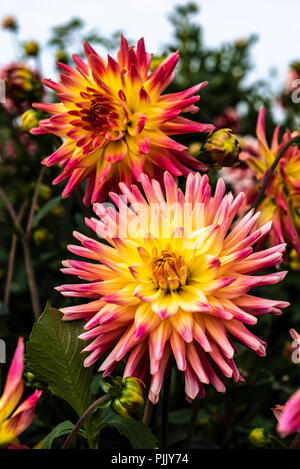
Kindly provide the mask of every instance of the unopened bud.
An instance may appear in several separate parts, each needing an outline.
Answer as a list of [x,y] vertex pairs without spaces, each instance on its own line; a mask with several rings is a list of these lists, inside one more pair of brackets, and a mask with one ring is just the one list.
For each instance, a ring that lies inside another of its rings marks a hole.
[[18,28],[17,22],[15,17],[10,15],[8,16],[6,16],[2,21],[2,27],[3,29],[7,29],[12,31],[16,31]]
[[127,377],[123,379],[120,377],[113,378],[109,377],[105,382],[102,378],[100,382],[103,391],[111,395],[111,399],[105,402],[105,406],[111,405],[112,409],[117,413],[122,416],[126,418],[130,418],[130,413],[134,411],[138,406],[144,404],[143,394],[143,390],[144,384],[138,379],[134,377]]
[[62,49],[59,49],[56,53],[55,55],[56,59],[57,62],[68,63],[69,59],[68,55],[66,51]]
[[265,446],[270,442],[270,438],[268,434],[264,429],[265,428],[255,428],[250,432],[249,436],[249,440],[252,445],[256,447],[261,447]]
[[36,41],[30,40],[32,41],[27,41],[24,45],[24,50],[26,55],[29,56],[37,56],[39,52],[40,48],[38,43]]
[[21,118],[22,128],[25,132],[29,132],[32,128],[37,127],[39,124],[39,120],[40,120],[38,112],[32,109],[30,109],[22,114]]
[[232,133],[230,129],[221,129],[216,131],[209,134],[206,142],[202,146],[199,155],[200,160],[217,169],[221,169],[223,167],[231,167],[235,166],[239,164],[239,155],[242,149],[240,145],[239,141],[236,135]]

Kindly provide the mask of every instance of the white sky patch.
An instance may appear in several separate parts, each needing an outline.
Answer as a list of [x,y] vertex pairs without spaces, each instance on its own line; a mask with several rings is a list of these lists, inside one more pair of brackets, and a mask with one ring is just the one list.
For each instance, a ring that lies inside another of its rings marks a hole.
[[[22,40],[36,39],[44,45],[49,38],[51,26],[63,23],[79,15],[86,23],[86,29],[99,28],[100,34],[106,36],[119,29],[123,30],[130,38],[135,40],[144,35],[148,52],[158,53],[162,44],[172,42],[172,29],[167,17],[178,3],[184,3],[176,0],[109,0],[53,0],[49,1],[33,0],[12,0],[0,3],[0,18],[10,13],[17,17],[20,25],[20,36]],[[285,79],[286,70],[290,62],[300,58],[299,35],[300,1],[295,0],[253,0],[249,2],[236,0],[197,0],[201,9],[197,17],[203,27],[204,41],[207,46],[217,46],[223,42],[246,37],[253,33],[259,34],[259,41],[253,48],[252,58],[255,68],[251,75],[251,79],[263,78],[268,79],[270,75],[270,69],[278,69],[276,82],[279,86]],[[13,60],[15,56],[10,36],[6,31],[0,30],[1,47],[0,64],[5,64]],[[49,77],[54,77],[53,56],[48,52],[43,55],[43,75]]]

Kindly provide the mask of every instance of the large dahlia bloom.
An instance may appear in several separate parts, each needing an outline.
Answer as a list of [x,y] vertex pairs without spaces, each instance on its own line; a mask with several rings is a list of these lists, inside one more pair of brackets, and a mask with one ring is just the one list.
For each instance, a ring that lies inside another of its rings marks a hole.
[[65,168],[53,183],[57,183],[69,179],[62,196],[67,197],[82,180],[89,179],[83,201],[88,204],[105,199],[108,191],[118,189],[119,180],[129,184],[135,180],[139,181],[142,172],[160,179],[163,171],[167,170],[175,176],[183,175],[187,176],[190,168],[200,170],[206,169],[205,165],[189,155],[184,145],[178,143],[168,136],[194,132],[208,132],[214,129],[212,125],[194,122],[180,116],[181,112],[195,112],[199,109],[194,105],[200,98],[196,93],[207,84],[204,82],[182,92],[160,95],[174,78],[174,70],[179,57],[178,51],[172,54],[162,62],[153,73],[149,74],[151,55],[146,53],[143,39],[139,40],[136,49],[129,47],[126,39],[122,36],[120,49],[116,62],[110,55],[105,62],[88,43],[83,44],[88,64],[75,55],[76,70],[65,64],[59,64],[63,72],[60,85],[49,80],[42,82],[57,92],[57,96],[61,102],[53,104],[34,104],[36,108],[54,114],[50,118],[40,121],[39,127],[32,130],[32,134],[43,134],[52,133],[64,139],[62,146],[42,162],[49,166],[58,163]]
[[189,401],[204,394],[203,384],[211,383],[220,393],[225,391],[224,385],[214,370],[213,365],[225,376],[237,382],[242,378],[233,360],[235,350],[234,341],[241,342],[261,356],[265,355],[265,343],[247,330],[246,325],[256,325],[257,316],[268,313],[279,314],[289,303],[265,299],[248,294],[251,287],[278,283],[285,275],[285,271],[260,276],[256,275],[258,271],[280,263],[285,244],[254,253],[252,246],[270,230],[271,222],[249,234],[259,215],[250,211],[233,227],[233,220],[244,198],[242,193],[235,198],[231,194],[225,195],[225,184],[220,178],[213,197],[207,175],[188,175],[185,194],[179,189],[170,174],[165,172],[163,189],[156,180],[150,181],[146,174],[141,177],[145,198],[136,186],[129,188],[124,184],[119,184],[123,195],[109,194],[119,210],[99,204],[94,204],[94,211],[101,220],[94,218],[86,220],[87,225],[105,239],[108,245],[75,232],[74,236],[81,242],[82,246],[70,245],[69,250],[75,254],[93,261],[66,260],[62,272],[82,278],[86,283],[64,285],[56,288],[65,296],[92,298],[90,303],[61,309],[64,321],[84,318],[87,322],[81,339],[93,341],[83,350],[90,353],[83,364],[91,366],[108,350],[113,349],[98,369],[108,376],[122,359],[127,359],[123,376],[134,376],[146,382],[148,374],[152,375],[149,397],[153,403],[158,401],[165,371],[170,357],[174,356],[178,369],[184,373],[186,394]]
[[29,397],[18,407],[16,408],[23,393],[24,384],[23,386],[22,376],[24,367],[24,345],[23,338],[20,338],[10,367],[3,394],[0,399],[0,447],[5,447],[18,448],[18,443],[16,445],[14,440],[30,425],[34,416],[35,408],[37,402],[42,392],[43,391],[36,391]]
[[[300,256],[300,219],[299,215],[300,203],[300,150],[295,146],[290,146],[279,163],[265,192],[265,197],[259,208],[262,213],[259,222],[262,224],[272,220],[273,224],[270,234],[271,246],[286,241],[292,245]],[[292,133],[287,129],[280,143],[278,140],[280,128],[276,127],[270,148],[267,142],[265,134],[265,108],[261,108],[258,119],[257,126],[257,134],[259,150],[259,156],[249,154],[245,160],[246,164],[256,172],[258,180],[263,180],[279,152],[282,148],[292,137],[297,135],[297,133]]]

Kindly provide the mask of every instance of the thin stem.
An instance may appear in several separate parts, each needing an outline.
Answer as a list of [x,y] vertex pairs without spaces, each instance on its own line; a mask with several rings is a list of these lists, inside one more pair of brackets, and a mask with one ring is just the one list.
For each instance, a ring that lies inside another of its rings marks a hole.
[[165,379],[163,392],[162,409],[162,417],[161,438],[161,447],[162,449],[166,449],[168,445],[168,424],[170,396],[171,374],[171,368],[170,371],[169,375]]
[[148,396],[146,403],[144,411],[144,413],[142,421],[145,425],[149,425],[150,423],[151,418],[153,410],[154,405],[150,400]]
[[[0,197],[3,201],[16,227],[20,234],[22,244],[24,253],[24,257],[28,279],[28,281],[31,297],[33,312],[36,321],[39,317],[41,312],[40,307],[39,299],[38,290],[36,282],[33,264],[30,247],[29,237],[29,233],[25,233],[21,225],[17,215],[14,209],[2,188],[0,186]],[[35,201],[34,203],[35,194],[33,198],[32,206],[35,206]],[[30,224],[27,225],[30,226]]]
[[0,197],[2,200],[11,218],[15,225],[15,227],[23,236],[24,232],[20,223],[17,215],[14,209],[6,195],[3,189],[0,186]]
[[93,411],[95,409],[102,403],[107,399],[110,398],[110,394],[104,394],[106,395],[102,396],[92,403],[81,416],[68,436],[61,447],[61,449],[68,449],[70,445],[71,442],[85,421]]
[[[4,304],[7,308],[9,304],[9,303],[13,273],[15,258],[18,238],[16,234],[12,235],[11,247],[10,251],[9,258],[7,273],[5,288],[4,299]],[[23,216],[26,204],[26,201],[24,201],[22,205],[21,209],[18,215],[18,219],[20,223]]]
[[267,173],[265,179],[264,179],[259,193],[256,199],[252,205],[253,210],[254,209],[255,211],[262,201],[264,197],[265,191],[271,180],[273,174],[280,160],[284,155],[288,148],[296,142],[299,141],[299,136],[297,136],[292,138],[282,147],[273,163]]
[[187,436],[185,446],[186,449],[189,449],[191,445],[196,425],[198,412],[200,405],[200,399],[196,397],[193,404],[191,418],[189,424]]
[[21,238],[22,246],[23,246],[24,256],[27,274],[28,278],[28,282],[30,291],[33,310],[34,319],[37,321],[41,313],[40,306],[38,290],[36,282],[33,264],[30,247],[28,234],[24,234]]
[[36,184],[35,189],[33,196],[28,219],[26,231],[29,234],[33,223],[34,213],[39,193],[40,186],[42,182],[45,172],[46,168],[47,167],[43,166],[40,171]]
[[300,447],[300,431],[298,431],[295,436],[289,448],[290,449],[299,449]]

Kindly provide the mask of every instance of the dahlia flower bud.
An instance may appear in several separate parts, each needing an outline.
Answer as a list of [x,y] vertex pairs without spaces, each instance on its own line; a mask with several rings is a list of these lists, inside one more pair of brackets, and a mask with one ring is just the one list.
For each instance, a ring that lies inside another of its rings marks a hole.
[[36,41],[32,40],[31,41],[27,41],[24,45],[24,51],[27,56],[37,56],[39,53],[40,49],[39,45]]
[[13,63],[3,68],[0,72],[0,77],[5,83],[7,100],[10,100],[17,110],[26,110],[35,99],[40,99],[42,96],[42,87],[39,74],[37,71],[32,70],[26,65],[22,63]]
[[238,158],[241,151],[241,147],[238,139],[236,135],[232,133],[230,129],[221,129],[216,131],[209,134],[207,140],[202,146],[199,154],[199,158],[207,163],[213,167],[217,169],[221,169],[223,167],[231,167],[235,166],[239,164],[239,160]]
[[62,63],[67,64],[69,62],[69,58],[68,55],[66,51],[62,49],[59,49],[56,53],[55,55],[56,61]]
[[258,448],[261,447],[265,446],[270,442],[270,438],[267,432],[262,428],[255,428],[250,432],[249,436],[249,440],[252,445]]
[[38,246],[50,241],[51,241],[52,237],[52,235],[44,228],[40,228],[42,229],[37,229],[33,234],[33,239],[35,244]]
[[22,114],[21,119],[22,128],[25,132],[29,132],[30,130],[38,125],[40,117],[40,113],[32,109],[29,109]]
[[202,145],[201,142],[193,142],[189,145],[188,149],[190,154],[195,157],[198,157],[200,153]]
[[157,69],[166,58],[166,56],[164,55],[159,56],[155,55],[153,55],[151,61],[150,66],[149,68],[151,72],[152,72]]
[[16,31],[18,29],[18,25],[15,17],[10,15],[8,16],[6,16],[2,21],[2,27],[3,29],[7,29],[12,31]]
[[134,411],[138,406],[144,403],[142,386],[144,388],[144,384],[138,379],[134,377],[127,377],[123,379],[119,376],[115,378],[109,377],[107,381],[104,381],[102,378],[100,381],[101,386],[104,392],[108,393],[112,397],[103,405],[107,406],[111,405],[114,411],[120,415],[126,418],[130,418],[130,412]]

